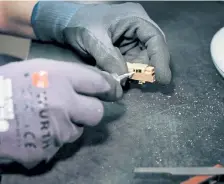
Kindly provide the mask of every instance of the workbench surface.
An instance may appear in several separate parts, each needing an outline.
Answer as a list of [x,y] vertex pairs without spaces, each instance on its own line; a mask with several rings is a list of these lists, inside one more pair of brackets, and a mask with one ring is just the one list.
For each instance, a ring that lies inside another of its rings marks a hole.
[[[31,177],[19,175],[7,175],[3,177],[2,184],[38,184],[42,183],[51,184],[141,184],[152,183],[148,177],[138,178],[134,177],[133,171],[135,167],[143,167],[207,166],[212,166],[220,162],[224,156],[224,82],[212,63],[210,52],[210,43],[213,36],[224,24],[224,4],[216,2],[201,2],[147,2],[141,3],[151,17],[162,29],[166,35],[172,58],[173,81],[170,85],[164,86],[156,84],[144,86],[140,88],[133,88],[125,94],[121,104],[110,103],[108,110],[112,114],[120,113],[126,111],[119,119],[109,122],[102,123],[98,127],[88,128],[80,140],[64,148],[57,157],[63,159],[55,164],[51,170],[39,176]],[[29,58],[43,57],[61,60],[76,61],[75,56],[70,52],[60,48],[33,42]]]

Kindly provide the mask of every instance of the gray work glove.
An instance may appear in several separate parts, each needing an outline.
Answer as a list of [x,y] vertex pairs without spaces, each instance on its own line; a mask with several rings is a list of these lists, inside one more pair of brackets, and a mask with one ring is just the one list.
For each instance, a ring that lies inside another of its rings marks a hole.
[[82,5],[69,2],[49,2],[41,1],[35,5],[32,15],[32,20],[31,20],[34,31],[38,39],[44,41],[54,41],[72,46],[79,53],[87,58],[91,55],[96,61],[96,65],[101,69],[111,73],[123,74],[127,72],[126,61],[131,62],[139,62],[151,65],[155,67],[155,72],[156,80],[162,84],[168,84],[171,80],[171,73],[169,65],[170,61],[170,56],[163,32],[160,29],[157,24],[152,21],[147,14],[142,6],[137,3],[111,4],[102,4],[92,5],[88,4]]
[[120,85],[110,74],[91,67],[75,63],[69,63],[43,59],[35,59],[27,61],[11,63],[0,67],[0,159],[0,163],[15,161],[23,165],[28,168],[32,168],[42,161],[49,161],[63,144],[72,142],[78,139],[83,134],[83,126],[95,126],[104,119],[106,111],[104,108],[103,101],[116,101],[122,97],[122,89]]

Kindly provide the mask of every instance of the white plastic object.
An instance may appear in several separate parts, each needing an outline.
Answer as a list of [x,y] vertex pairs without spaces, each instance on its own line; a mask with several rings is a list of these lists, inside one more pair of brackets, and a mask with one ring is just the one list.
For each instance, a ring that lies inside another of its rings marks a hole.
[[224,27],[217,31],[217,32],[213,37],[210,46],[210,50],[212,59],[215,66],[219,73],[224,77]]

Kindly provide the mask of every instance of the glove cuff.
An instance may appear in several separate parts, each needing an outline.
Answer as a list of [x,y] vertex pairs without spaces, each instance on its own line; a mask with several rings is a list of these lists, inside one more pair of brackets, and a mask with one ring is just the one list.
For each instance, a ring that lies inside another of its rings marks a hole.
[[69,2],[54,2],[56,1],[51,2],[47,1],[41,1],[37,2],[33,9],[31,19],[31,24],[33,28],[35,34],[38,40],[45,41],[56,41],[60,43],[64,43],[63,32],[64,29],[68,24],[72,17],[78,10],[80,8],[85,5],[79,4],[77,4]]

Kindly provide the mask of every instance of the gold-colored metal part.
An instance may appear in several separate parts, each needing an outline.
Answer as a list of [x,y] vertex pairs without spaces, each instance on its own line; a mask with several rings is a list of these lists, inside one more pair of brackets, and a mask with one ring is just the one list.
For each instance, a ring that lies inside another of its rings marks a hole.
[[146,82],[152,83],[155,82],[155,72],[154,67],[150,66],[146,64],[138,63],[131,63],[127,62],[128,71],[130,72],[134,72],[134,74],[129,78],[133,80],[138,80],[139,82],[139,84],[144,84]]

